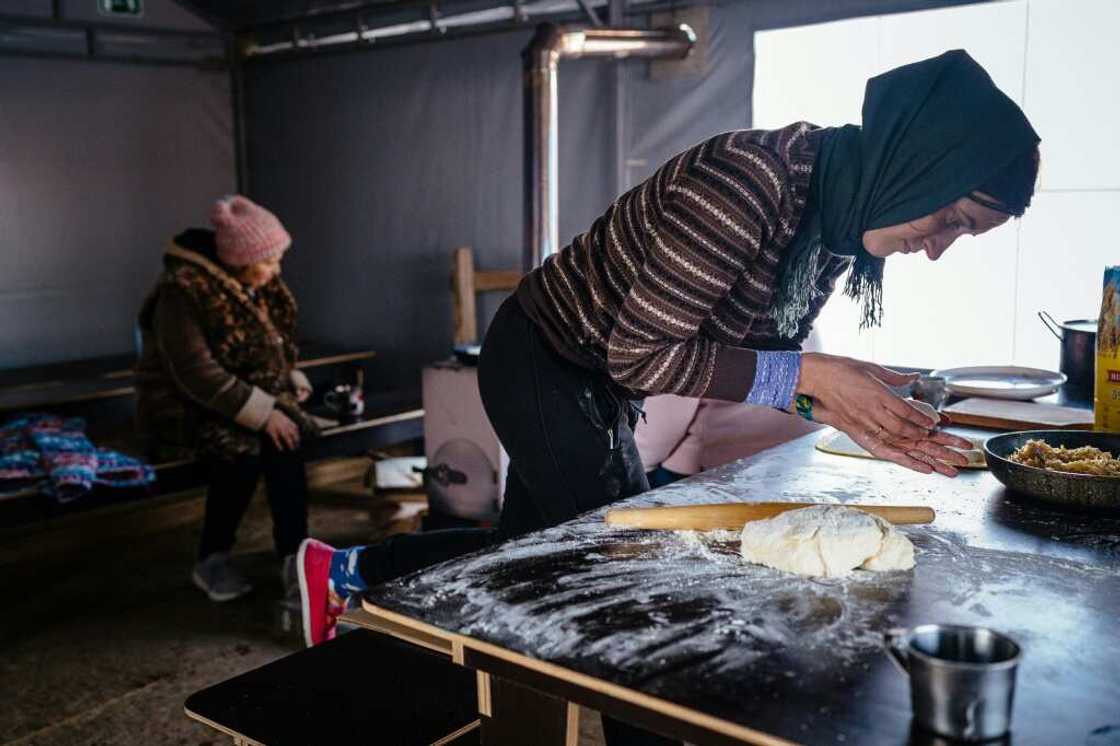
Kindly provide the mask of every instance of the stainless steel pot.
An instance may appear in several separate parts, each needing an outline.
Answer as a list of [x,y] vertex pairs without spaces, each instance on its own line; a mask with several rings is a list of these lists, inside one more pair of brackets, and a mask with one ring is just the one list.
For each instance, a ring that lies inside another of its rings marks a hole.
[[1096,319],[1081,319],[1065,321],[1059,324],[1049,313],[1040,310],[1039,317],[1047,327],[1061,342],[1060,371],[1066,375],[1068,380],[1063,389],[1063,400],[1069,403],[1092,406],[1094,387],[1094,379],[1097,329],[1098,323]]

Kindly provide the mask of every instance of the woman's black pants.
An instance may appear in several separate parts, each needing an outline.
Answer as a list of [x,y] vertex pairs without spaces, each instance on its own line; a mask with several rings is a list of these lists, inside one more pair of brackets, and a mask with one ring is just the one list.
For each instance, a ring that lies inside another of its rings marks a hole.
[[263,475],[272,516],[275,549],[281,558],[297,552],[300,544],[307,535],[307,487],[304,457],[301,451],[278,451],[267,437],[262,437],[261,453],[257,455],[243,455],[232,460],[208,459],[205,463],[208,485],[204,521],[199,550],[200,560],[216,552],[228,552],[233,545],[238,527],[260,480]]
[[[510,458],[502,510],[497,529],[454,529],[396,536],[364,550],[358,561],[365,582],[375,584],[528,532],[562,523],[583,513],[649,489],[633,435],[637,408],[616,392],[606,375],[572,364],[556,354],[514,298],[505,300],[489,327],[481,353],[478,375],[481,398],[489,419]],[[604,717],[604,731],[611,746],[675,743]]]
[[510,458],[502,512],[496,529],[452,529],[394,536],[363,551],[358,565],[364,581],[372,585],[503,540],[568,521],[580,514],[649,489],[634,439],[633,428],[637,408],[618,394],[605,375],[568,362],[554,352],[512,295],[500,308],[488,330],[479,361],[478,379],[482,401],[489,419]]

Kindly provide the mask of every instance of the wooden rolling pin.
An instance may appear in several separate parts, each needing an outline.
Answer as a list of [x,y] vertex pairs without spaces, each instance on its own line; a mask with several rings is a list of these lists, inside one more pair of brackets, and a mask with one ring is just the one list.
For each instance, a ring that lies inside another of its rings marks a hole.
[[[698,505],[610,510],[604,518],[607,524],[620,527],[651,529],[688,530],[742,529],[745,523],[770,518],[783,512],[823,504],[811,503],[762,502]],[[888,506],[844,505],[876,515],[894,524],[913,524],[932,523],[935,518],[934,509],[921,506]]]

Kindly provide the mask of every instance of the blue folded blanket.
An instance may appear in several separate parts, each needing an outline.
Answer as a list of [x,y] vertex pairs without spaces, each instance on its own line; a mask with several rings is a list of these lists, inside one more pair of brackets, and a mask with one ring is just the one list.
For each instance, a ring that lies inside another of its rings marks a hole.
[[130,456],[109,450],[96,448],[84,434],[85,422],[80,418],[64,418],[43,414],[28,414],[10,420],[0,427],[0,488],[22,486],[30,483],[43,482],[42,490],[61,503],[70,502],[90,492],[95,484],[116,487],[132,487],[150,484],[155,480],[154,470],[148,465]]

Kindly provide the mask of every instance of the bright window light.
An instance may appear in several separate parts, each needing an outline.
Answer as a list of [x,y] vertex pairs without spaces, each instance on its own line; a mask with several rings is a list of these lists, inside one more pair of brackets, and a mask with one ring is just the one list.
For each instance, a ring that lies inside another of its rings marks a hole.
[[1087,119],[1101,122],[1101,131],[1109,131],[1120,116],[1118,99],[1092,93],[1120,89],[1120,47],[1107,38],[1107,30],[1120,26],[1120,3],[1097,0],[1077,3],[1078,14],[1060,0],[1013,0],[874,17],[756,33],[753,127],[774,128],[802,119],[824,126],[858,122],[864,84],[875,73],[962,47],[986,68],[1003,91],[1023,106],[1042,138],[1041,184],[1031,208],[1021,221],[1013,221],[983,236],[962,238],[936,263],[920,254],[888,258],[884,286],[885,319],[882,328],[859,333],[857,307],[837,291],[816,324],[825,350],[890,364],[929,367],[1012,363],[1056,369],[1059,345],[1036,317],[1044,309],[1061,320],[1096,316],[1099,310],[1103,267],[1120,262],[1120,254],[1106,224],[1120,209],[1120,142],[1102,147],[1099,138],[1081,137]]

